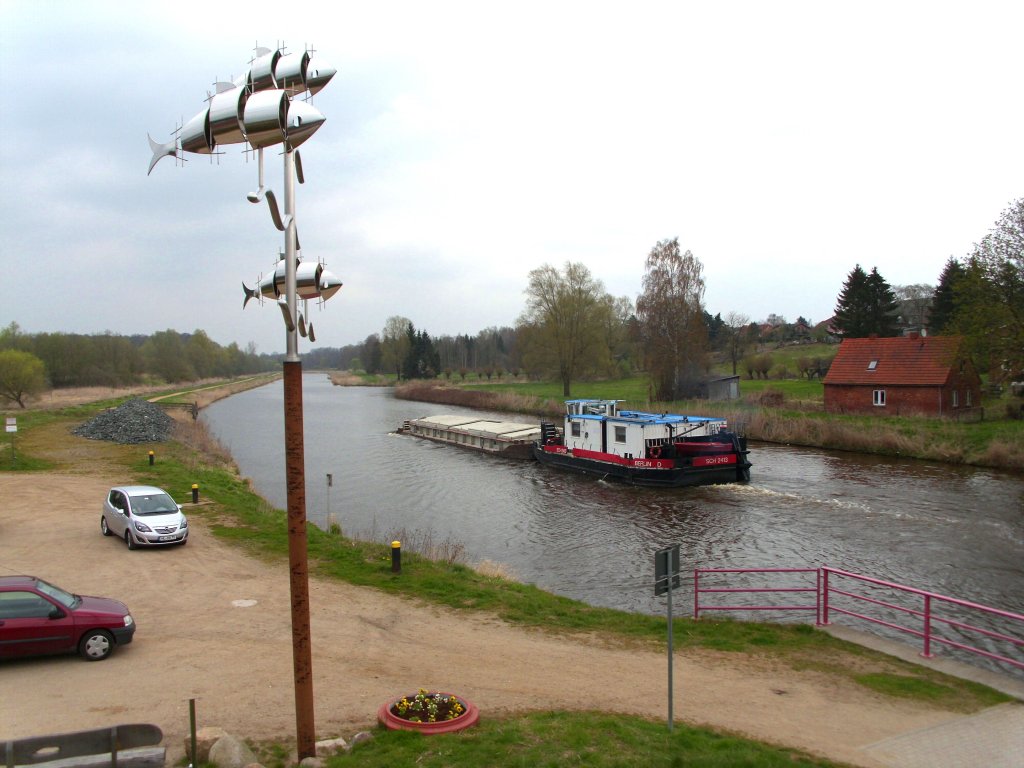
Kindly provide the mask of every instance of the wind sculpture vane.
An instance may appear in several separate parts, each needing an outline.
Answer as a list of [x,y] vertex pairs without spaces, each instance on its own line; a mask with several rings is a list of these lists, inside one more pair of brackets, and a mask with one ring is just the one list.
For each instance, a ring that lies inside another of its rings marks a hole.
[[[254,204],[266,197],[274,225],[284,233],[285,248],[271,275],[259,278],[254,290],[243,284],[243,309],[250,299],[276,299],[285,320],[287,349],[283,365],[286,478],[293,663],[295,683],[297,750],[299,759],[316,756],[308,579],[302,398],[302,370],[297,335],[307,335],[302,315],[297,312],[297,299],[328,299],[341,288],[341,282],[317,261],[301,261],[295,219],[295,181],[304,182],[298,149],[326,120],[313,105],[293,98],[307,92],[311,96],[321,90],[336,73],[335,69],[310,58],[309,52],[291,54],[259,48],[246,73],[229,83],[216,83],[216,93],[208,97],[208,105],[180,128],[175,138],[163,144],[148,138],[153,155],[148,172],[166,155],[184,160],[183,152],[214,155],[222,145],[245,144],[259,153],[259,188],[246,196]],[[283,145],[283,217],[273,192],[264,186],[263,148],[277,145]],[[308,337],[315,340],[310,324]]]
[[[169,156],[184,162],[183,152],[214,155],[222,145],[245,144],[258,151],[259,189],[247,195],[249,202],[257,203],[266,197],[275,226],[283,232],[294,223],[290,210],[282,218],[274,192],[264,187],[263,148],[282,143],[286,152],[295,150],[317,131],[327,118],[311,104],[292,98],[306,92],[313,97],[336,75],[336,69],[311,57],[307,50],[299,54],[257,47],[255,58],[245,73],[229,82],[215,82],[215,93],[207,98],[209,105],[184,124],[171,141],[162,144],[147,135],[152,154],[147,176],[162,158]],[[307,327],[302,315],[288,308],[286,256],[282,254],[272,274],[258,277],[256,290],[243,285],[243,309],[251,298],[278,300],[289,334],[297,328],[301,335],[315,341],[312,324]],[[310,298],[326,301],[342,287],[342,281],[317,261],[304,261],[296,256],[294,272],[297,281],[296,294],[306,303]],[[304,182],[300,156],[295,152],[296,173],[300,183]],[[296,232],[295,251],[301,250]]]

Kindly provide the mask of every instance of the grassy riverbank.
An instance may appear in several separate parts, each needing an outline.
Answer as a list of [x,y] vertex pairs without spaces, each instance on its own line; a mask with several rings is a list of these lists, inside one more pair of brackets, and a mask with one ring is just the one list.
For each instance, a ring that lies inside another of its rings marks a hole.
[[[624,407],[657,412],[693,413],[723,417],[751,439],[776,443],[914,458],[1024,472],[1024,420],[995,418],[971,424],[929,417],[877,417],[826,413],[821,407],[820,383],[799,381],[743,382],[744,389],[753,390],[739,401],[685,400],[665,403],[648,401],[646,379],[636,378],[617,381],[574,384],[573,397],[611,398],[625,400]],[[394,392],[398,398],[532,415],[560,420],[564,410],[560,384],[527,382],[504,382],[449,385],[415,381],[399,384]],[[1006,411],[1004,406],[990,409],[998,414]]]
[[[837,764],[725,734],[680,725],[669,735],[663,723],[606,713],[541,712],[486,720],[480,727],[460,736],[425,739],[407,734],[378,731],[375,740],[350,755],[332,759],[333,766],[420,765],[574,765],[829,766]],[[122,446],[68,437],[69,429],[121,400],[114,399],[27,415],[19,421],[25,464],[63,472],[84,472],[100,463],[116,468],[128,480],[165,486],[181,502],[188,500],[192,483],[199,485],[204,503],[189,514],[207,523],[215,535],[257,556],[282,560],[287,558],[287,529],[284,512],[270,507],[237,472],[230,457],[211,440],[200,423],[181,418],[175,441],[156,446],[158,461],[149,467],[147,446]],[[443,606],[468,614],[485,614],[513,624],[568,636],[579,634],[613,645],[664,651],[665,619],[596,608],[480,571],[457,559],[431,560],[416,552],[403,552],[403,574],[391,574],[389,536],[382,541],[359,541],[311,527],[309,531],[310,570],[319,577],[336,579]],[[883,696],[908,697],[959,712],[971,712],[1008,699],[992,690],[841,642],[807,625],[786,625],[676,618],[673,629],[678,652],[713,653],[726,662],[750,657],[820,674],[826,686],[831,679],[864,686]]]

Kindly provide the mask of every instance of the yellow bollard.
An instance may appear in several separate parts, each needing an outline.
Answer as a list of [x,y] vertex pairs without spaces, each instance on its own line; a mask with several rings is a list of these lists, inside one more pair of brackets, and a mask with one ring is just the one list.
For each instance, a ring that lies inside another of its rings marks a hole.
[[152,466],[154,465],[155,456],[155,452],[151,449],[148,453],[149,465]]
[[191,487],[192,491],[192,503],[197,504],[199,500],[199,488],[198,484],[193,483]]
[[396,540],[391,542],[392,550],[392,564],[391,571],[394,573],[401,573],[401,542]]

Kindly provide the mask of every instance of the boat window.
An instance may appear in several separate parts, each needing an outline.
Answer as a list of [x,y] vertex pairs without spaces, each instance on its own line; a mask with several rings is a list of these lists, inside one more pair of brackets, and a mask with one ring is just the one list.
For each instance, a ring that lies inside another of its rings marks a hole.
[[581,426],[579,421],[573,421],[571,426],[572,426],[571,432],[573,437],[580,437],[581,431]]
[[614,440],[618,443],[626,443],[626,426],[615,426],[615,435]]

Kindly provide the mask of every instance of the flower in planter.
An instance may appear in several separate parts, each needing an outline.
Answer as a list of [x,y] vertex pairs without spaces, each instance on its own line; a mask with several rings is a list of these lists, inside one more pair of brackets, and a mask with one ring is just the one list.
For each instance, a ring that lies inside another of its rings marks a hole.
[[446,695],[421,688],[412,698],[405,696],[394,704],[391,708],[391,712],[398,717],[411,722],[426,722],[430,723],[453,720],[465,713],[466,709],[463,703],[453,695]]

